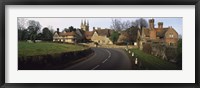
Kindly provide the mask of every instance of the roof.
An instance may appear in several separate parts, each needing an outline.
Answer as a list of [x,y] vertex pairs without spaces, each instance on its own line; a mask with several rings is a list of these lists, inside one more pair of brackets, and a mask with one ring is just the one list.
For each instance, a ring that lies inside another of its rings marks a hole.
[[[156,36],[159,37],[164,37],[165,35],[165,34],[169,28],[165,28],[161,29],[157,28],[153,28],[156,30]],[[144,34],[148,37],[150,36],[150,32],[149,34],[150,30],[149,28],[145,28],[144,30]]]
[[[169,28],[163,28],[162,30],[161,28],[160,31],[157,31],[156,35],[159,37],[164,37],[166,32]],[[158,30],[160,29],[156,29],[157,30]]]
[[121,31],[120,34],[121,35],[127,35],[129,34],[125,31]]
[[75,32],[64,32],[66,33],[61,32],[60,31],[59,36],[74,36],[75,34]]
[[80,29],[76,29],[75,33],[76,31],[76,35],[77,34],[82,37],[84,36],[84,31]]
[[99,30],[95,30],[99,36],[110,36],[111,35],[110,31],[111,33],[110,29],[101,29]]
[[86,39],[91,39],[92,35],[93,35],[94,31],[85,31],[85,34],[84,32]]

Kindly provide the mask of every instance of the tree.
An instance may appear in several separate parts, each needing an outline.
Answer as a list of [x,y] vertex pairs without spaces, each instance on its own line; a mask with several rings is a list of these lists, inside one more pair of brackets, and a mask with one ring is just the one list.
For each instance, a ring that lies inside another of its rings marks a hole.
[[119,19],[112,19],[111,29],[118,30],[116,31],[121,31],[123,29],[121,20]]
[[53,27],[49,25],[48,28],[53,35],[55,31],[54,31]]
[[28,21],[28,25],[29,39],[31,40],[35,43],[36,38],[38,33],[41,28],[41,26],[39,22],[38,21],[30,20]]
[[68,28],[70,32],[75,31],[75,28],[72,26],[71,26]]
[[42,40],[45,41],[52,41],[53,37],[53,35],[50,30],[46,27],[44,29],[43,27],[42,34]]
[[42,33],[38,33],[36,37],[37,40],[42,40],[43,38],[43,34]]
[[122,25],[122,29],[127,29],[131,27],[132,26],[130,21],[128,20],[126,21],[122,21],[124,22],[120,25]]
[[134,22],[132,22],[132,26],[133,24],[134,26],[139,28],[142,29],[143,27],[147,27],[148,25],[147,21],[145,19],[141,18],[139,19],[138,19]]
[[29,34],[27,29],[23,29],[25,30],[21,30],[22,33],[21,38],[22,36],[21,40],[28,40],[29,38]]
[[18,18],[17,21],[18,35],[18,40],[24,40],[25,38],[24,39],[25,35],[28,35],[24,33],[26,33],[25,24],[26,26],[26,19],[24,18]]
[[120,34],[116,31],[115,31],[111,34],[110,38],[113,43],[116,43],[118,39]]
[[[119,19],[112,19],[111,29],[113,29],[119,31],[125,30],[133,26],[137,26],[136,25],[136,22],[128,20],[124,21],[122,21]],[[133,24],[134,22],[135,24]]]
[[24,30],[25,29],[26,21],[28,21],[24,18],[18,18],[17,21],[17,26],[18,30]]
[[132,43],[136,42],[137,38],[137,33],[139,29],[139,28],[133,26],[127,29],[126,30],[126,31],[128,35],[127,34],[128,38],[128,42]]

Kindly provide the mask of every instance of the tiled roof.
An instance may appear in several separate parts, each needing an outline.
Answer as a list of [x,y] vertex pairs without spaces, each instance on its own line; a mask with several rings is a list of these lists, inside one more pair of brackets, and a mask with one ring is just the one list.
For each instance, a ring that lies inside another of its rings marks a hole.
[[60,32],[59,35],[62,36],[74,36],[75,34],[75,32],[64,32],[66,33]]
[[85,34],[84,32],[86,39],[91,39],[92,36],[94,32],[92,31],[85,31]]
[[95,30],[98,34],[100,36],[110,36],[111,35],[110,31],[111,33],[110,29],[101,29],[99,30]]
[[[156,32],[157,37],[164,37],[166,32],[169,28],[165,28],[161,29],[157,28],[153,28],[157,31]],[[150,36],[150,32],[149,34],[150,29],[149,28],[145,28],[144,31],[145,34],[148,38]]]

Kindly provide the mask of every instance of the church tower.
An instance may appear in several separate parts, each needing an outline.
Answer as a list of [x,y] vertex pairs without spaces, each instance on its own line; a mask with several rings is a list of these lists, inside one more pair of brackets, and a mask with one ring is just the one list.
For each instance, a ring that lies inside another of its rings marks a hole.
[[89,21],[85,22],[87,21],[85,19],[83,24],[83,20],[81,20],[81,24],[80,28],[85,31],[89,31]]

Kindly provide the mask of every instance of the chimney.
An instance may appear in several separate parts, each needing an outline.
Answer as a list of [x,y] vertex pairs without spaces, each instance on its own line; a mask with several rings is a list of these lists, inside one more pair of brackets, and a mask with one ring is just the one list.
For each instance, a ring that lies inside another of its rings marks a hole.
[[93,27],[93,31],[95,31],[95,27]]
[[149,22],[149,27],[150,29],[154,29],[154,19],[150,19]]
[[59,35],[59,28],[57,28],[57,32]]
[[158,27],[159,29],[163,29],[163,22],[158,22]]

